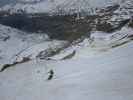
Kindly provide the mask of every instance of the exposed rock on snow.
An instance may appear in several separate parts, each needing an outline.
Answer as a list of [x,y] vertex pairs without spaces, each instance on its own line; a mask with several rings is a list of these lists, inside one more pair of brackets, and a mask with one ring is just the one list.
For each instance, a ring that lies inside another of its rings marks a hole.
[[[46,34],[28,34],[18,30],[8,27],[6,27],[2,25],[0,25],[0,38],[1,36],[0,43],[0,52],[1,50],[0,55],[1,58],[0,63],[1,67],[3,66],[1,65],[7,64],[11,64],[11,65],[17,62],[23,62],[23,58],[35,59],[38,54],[39,56],[39,53],[46,50],[51,48],[51,49],[55,50],[57,47],[57,49],[62,47],[67,42],[63,41],[58,41],[54,40],[50,41],[45,38]],[[6,42],[5,39],[5,37],[6,38]],[[6,37],[11,37],[9,38]]]

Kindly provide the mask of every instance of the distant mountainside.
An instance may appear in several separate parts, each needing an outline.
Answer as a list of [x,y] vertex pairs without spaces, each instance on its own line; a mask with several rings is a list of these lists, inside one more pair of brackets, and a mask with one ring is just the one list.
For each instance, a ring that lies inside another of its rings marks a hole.
[[46,13],[57,12],[72,13],[83,12],[92,13],[92,9],[93,10],[97,8],[106,6],[112,4],[119,4],[124,1],[122,0],[114,0],[116,1],[112,0],[16,0],[16,3],[12,4],[8,4],[1,8],[0,10],[4,11],[17,12],[18,10],[22,10],[28,13],[37,13],[41,12],[45,13],[46,11]]
[[[120,1],[116,3],[112,3],[112,2],[108,5],[98,8],[92,9],[94,8],[88,8],[90,4],[86,0],[78,2],[78,0],[73,0],[72,2],[63,0],[58,3],[59,0],[54,0],[56,1],[40,1],[46,3],[46,2],[51,4],[56,2],[58,4],[59,8],[51,11],[46,13],[47,12],[40,12],[40,10],[36,12],[37,13],[31,11],[31,13],[27,12],[29,8],[25,8],[24,12],[22,9],[14,10],[17,12],[12,12],[15,8],[16,7],[18,8],[22,6],[14,6],[12,9],[5,11],[5,14],[3,13],[0,14],[0,23],[4,25],[10,26],[24,31],[31,32],[40,32],[48,34],[51,39],[55,39],[68,40],[72,41],[76,39],[80,38],[83,36],[89,36],[92,31],[100,31],[110,33],[119,30],[124,27],[127,26],[133,27],[132,23],[133,9],[133,2],[132,0]],[[76,8],[80,7],[80,5],[85,5],[80,8],[75,10],[70,10],[71,7]],[[25,6],[30,7],[29,4],[25,4]],[[45,8],[44,4],[42,3],[43,7]],[[56,6],[50,6],[53,7],[58,7]],[[34,5],[38,5],[38,2],[37,4]],[[73,3],[75,2],[76,4]]]

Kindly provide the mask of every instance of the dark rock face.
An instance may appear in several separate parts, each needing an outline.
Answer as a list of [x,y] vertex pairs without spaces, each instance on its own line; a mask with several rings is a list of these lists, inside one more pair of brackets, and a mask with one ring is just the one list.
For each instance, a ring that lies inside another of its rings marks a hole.
[[[87,16],[82,19],[77,19],[76,17],[78,16],[74,15],[65,15],[61,16],[55,15],[57,16],[51,16],[44,14],[29,15],[23,14],[13,14],[15,15],[1,16],[0,19],[0,23],[5,25],[13,27],[24,31],[31,32],[40,32],[48,34],[51,39],[55,39],[68,40],[74,40],[81,37],[82,36],[89,36],[89,33],[92,29],[95,30],[107,32],[109,32],[113,31],[123,25],[125,25],[123,24],[129,21],[124,21],[119,23],[118,27],[115,27],[109,23],[103,18],[108,16],[109,15],[103,16],[95,15],[91,16]],[[95,21],[98,20],[97,22]]]
[[129,23],[129,27],[133,28],[133,18],[132,18]]
[[62,39],[70,39],[73,34],[78,34],[74,37],[73,37],[74,39],[78,38],[81,34],[88,33],[90,30],[90,25],[85,19],[83,20],[76,20],[76,16],[75,15],[69,16],[70,15],[64,16],[51,16],[44,14],[31,15],[19,14],[13,14],[15,15],[1,16],[0,19],[0,23],[5,25],[13,27],[24,31],[33,32],[42,32],[46,33],[51,37],[49,38]]
[[96,26],[96,30],[105,32],[110,33],[114,31],[118,30],[125,26],[125,25],[129,23],[130,19],[123,19],[125,20],[120,20],[122,21],[118,22],[118,24],[116,25],[109,23],[105,20],[101,22],[98,22]]

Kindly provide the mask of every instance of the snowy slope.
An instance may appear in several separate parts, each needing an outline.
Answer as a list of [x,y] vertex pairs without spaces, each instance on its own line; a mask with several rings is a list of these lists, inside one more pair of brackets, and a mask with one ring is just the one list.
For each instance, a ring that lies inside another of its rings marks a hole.
[[[52,54],[52,52],[56,52],[55,53],[62,49],[67,45],[68,45],[68,42],[65,41],[49,40],[46,34],[42,33],[35,34],[28,34],[19,30],[8,27],[6,27],[2,25],[0,25],[0,60],[1,68],[3,64],[11,64],[14,62],[22,60],[24,57],[28,57],[32,59],[36,59],[36,57],[43,57],[43,58]],[[124,27],[122,29],[112,33],[112,34],[105,33],[98,31],[91,33],[91,37],[89,38],[87,38],[82,42],[81,43],[72,45],[66,49],[61,51],[58,55],[53,56],[52,59],[61,59],[70,54],[74,51],[79,52],[81,52],[81,55],[76,55],[74,56],[79,58],[85,55],[94,55],[102,51],[107,51],[118,46],[126,43],[131,41],[133,33],[132,34],[133,29],[132,28]],[[86,49],[87,47],[90,52],[85,52]]]
[[33,34],[29,33],[29,34],[12,28],[1,25],[0,26],[0,70],[4,64],[11,64],[19,60],[20,62],[23,58],[24,57],[28,57],[32,59],[36,58],[37,55],[41,52],[46,50],[50,48],[55,50],[56,48],[57,46],[58,48],[64,44],[66,43],[64,41],[60,41],[54,40],[49,41],[49,39],[46,34],[42,33],[35,34],[35,33]]
[[[131,20],[132,22],[133,8],[133,0],[116,0],[118,1],[110,0],[49,0],[18,0],[18,3],[14,5],[7,5],[0,10],[9,10],[9,8],[11,12],[16,12],[21,9],[22,9],[29,13],[52,12],[59,10],[62,8],[65,12],[69,12],[73,9],[78,12],[82,11],[91,10],[100,7],[97,11],[98,16],[104,16],[99,19],[101,23],[107,22],[108,23],[115,27],[119,26],[120,22],[122,22],[129,19],[129,21],[119,28],[116,28],[115,31],[108,32],[95,29],[95,26],[93,31],[90,31],[90,37],[86,37],[82,42],[81,39],[70,43],[66,41],[52,40],[44,33],[28,33],[9,27],[0,24],[0,100],[53,100],[114,100],[133,100],[133,60],[133,28],[128,25]],[[104,6],[115,4],[120,4],[117,9],[109,11],[111,10],[109,9],[116,6],[110,6],[106,7]],[[98,24],[98,19],[94,20],[94,26]],[[30,59],[30,60],[25,61],[24,57]],[[2,70],[6,64],[8,67]],[[53,71],[51,75],[51,70]]]
[[[133,85],[132,87],[133,81],[132,76],[133,70],[133,66],[132,68],[133,62],[132,63],[133,55],[133,42],[129,43],[99,55],[98,54],[92,57],[88,57],[77,59],[55,62],[57,61],[32,61],[24,64],[18,65],[8,69],[0,74],[0,98],[3,100],[16,100],[43,100],[41,99],[50,100],[82,100],[80,99],[89,100],[87,99],[96,100],[105,100],[103,99],[113,100],[117,99],[118,100],[132,100],[133,98]],[[55,74],[53,79],[48,81],[47,79],[49,75],[48,76],[48,72],[51,68],[53,69]],[[88,49],[85,50],[88,51]]]
[[[98,31],[93,32],[90,38],[86,38],[84,41],[77,44],[72,45],[56,55],[51,57],[52,60],[41,60],[35,57],[42,51],[44,51],[49,48],[53,48],[54,50],[59,47],[66,43],[63,41],[48,40],[45,35],[41,34],[28,34],[18,30],[0,25],[0,65],[8,64],[13,62],[19,60],[24,57],[31,57],[31,61],[23,63],[18,64],[14,66],[8,68],[1,72],[0,73],[0,98],[3,100],[18,100],[43,100],[41,99],[50,100],[79,100],[83,99],[86,100],[90,99],[95,100],[102,100],[106,99],[111,100],[133,100],[133,81],[132,77],[133,69],[132,65],[133,53],[132,54],[133,48],[133,29],[125,26],[121,30],[117,30],[117,31],[110,34],[105,33]],[[77,53],[70,59],[64,60],[60,60],[66,56],[67,56],[74,51]],[[49,70],[54,70],[54,74],[52,80],[47,80],[50,76]]]

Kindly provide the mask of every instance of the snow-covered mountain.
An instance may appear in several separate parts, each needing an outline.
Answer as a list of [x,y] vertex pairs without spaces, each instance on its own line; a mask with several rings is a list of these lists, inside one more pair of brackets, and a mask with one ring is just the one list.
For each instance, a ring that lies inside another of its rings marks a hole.
[[[132,79],[133,71],[133,52],[133,0],[61,0],[17,0],[16,3],[6,5],[0,9],[0,71],[0,99],[3,100],[50,100],[121,100],[133,100],[133,77]],[[52,16],[45,13],[52,13]],[[87,15],[85,17],[83,13],[87,13]]]
[[[50,38],[71,40],[76,39],[83,36],[84,35],[89,35],[91,31],[101,31],[110,33],[114,31],[116,31],[122,28],[127,25],[128,27],[131,21],[132,24],[132,19],[133,11],[132,13],[133,7],[133,2],[132,0],[128,0],[119,2],[112,3],[112,2],[105,6],[94,9],[88,5],[92,3],[84,3],[88,1],[80,2],[78,2],[74,1],[69,4],[70,1],[65,1],[59,2],[58,0],[56,1],[57,5],[60,5],[58,10],[56,9],[47,12],[51,14],[50,15],[45,12],[38,12],[38,9],[33,11],[37,11],[37,13],[26,13],[25,11],[21,10],[17,10],[16,14],[10,12],[12,10],[11,8],[9,12],[8,11],[1,14],[0,23],[9,26],[20,29],[21,30],[31,32],[43,32],[49,35]],[[74,12],[78,10],[72,10],[68,9],[71,8],[70,6],[77,8],[79,5],[79,9],[78,12]],[[42,1],[46,3],[44,4],[50,3],[55,4],[51,2],[53,1]],[[44,7],[38,7],[45,10],[45,6],[41,3]],[[51,7],[59,7],[51,5]],[[85,9],[89,9],[86,13]],[[25,6],[30,4],[24,4]],[[22,6],[16,6],[18,8]],[[84,5],[85,6],[80,6],[80,5]],[[29,9],[25,9],[26,11]],[[91,12],[87,12],[90,11],[91,9]],[[39,3],[35,4],[36,5]],[[52,17],[51,15],[52,12]]]
[[106,6],[109,4],[113,4],[116,3],[118,4],[122,2],[122,0],[115,0],[117,1],[111,0],[18,0],[17,3],[13,4],[8,4],[1,8],[1,10],[7,11],[16,12],[21,9],[22,10],[28,13],[36,13],[41,12],[41,13],[43,12],[48,13],[61,11],[65,11],[66,13],[73,12],[73,13],[76,12],[84,11],[85,12],[89,12],[89,14],[92,10],[93,9]]
[[[78,17],[69,17],[68,15],[68,18],[64,17],[60,17],[56,16],[50,17],[50,19],[46,16],[36,15],[28,15],[28,18],[18,20],[21,16],[16,17],[12,17],[12,15],[8,17],[8,15],[1,17],[0,22],[5,21],[5,23],[9,23],[9,27],[10,26],[13,27],[14,24],[15,28],[22,29],[26,28],[27,29],[33,28],[33,29],[37,28],[37,32],[41,32],[37,34],[36,33],[32,34],[25,32],[12,28],[9,28],[1,25],[0,27],[1,33],[1,50],[0,54],[5,56],[4,61],[11,62],[7,59],[11,59],[12,56],[18,54],[14,54],[22,51],[26,53],[23,54],[23,53],[19,55],[26,57],[36,58],[37,54],[38,56],[41,51],[44,51],[44,53],[42,52],[41,56],[44,54],[46,57],[44,47],[36,52],[35,53],[33,49],[35,49],[35,52],[39,45],[40,46],[45,45],[49,44],[49,40],[47,44],[46,40],[44,45],[42,41],[46,39],[43,37],[47,35],[46,34],[50,37],[48,38],[66,40],[70,42],[81,41],[83,36],[85,36],[83,39],[89,38],[89,42],[93,40],[94,45],[96,45],[101,48],[108,48],[115,47],[115,45],[123,44],[124,41],[124,43],[131,40],[127,37],[131,37],[129,36],[132,35],[132,25],[133,5],[133,1],[131,0],[112,2],[111,0],[104,1],[104,3],[109,3],[110,5],[103,7],[97,8],[94,15],[89,16],[79,19],[76,18]],[[69,8],[74,7],[74,8],[81,7],[81,9],[79,8],[81,11],[83,4],[83,9],[89,9],[84,7],[89,7],[93,1],[79,0],[80,1],[74,0],[72,2],[63,0],[62,1],[56,0],[38,0],[40,1],[32,0],[33,1],[27,0],[22,0],[16,5],[24,3],[27,3],[22,5],[31,5],[26,2],[38,2],[34,5],[38,5],[39,2],[55,3],[58,5],[60,5],[65,8]],[[5,55],[10,50],[12,51],[13,48],[13,51],[10,56]],[[60,46],[57,49],[58,52],[58,49],[65,48],[60,40],[61,44],[61,48]],[[20,45],[14,49],[15,43],[19,43],[20,41]],[[35,40],[41,41],[40,44],[36,46],[34,42],[39,42]],[[10,48],[5,51],[3,47],[7,47],[5,45]],[[97,35],[101,37],[98,37],[99,38],[103,40],[97,41],[97,36]],[[47,45],[45,49],[49,49]],[[52,35],[48,33],[53,32]],[[70,43],[66,43],[65,45],[67,44],[71,45]],[[19,42],[14,42],[14,40],[18,41]],[[28,52],[29,53],[27,57],[27,50]],[[36,18],[41,18],[36,20],[35,20]],[[23,42],[23,38],[27,38],[24,40]],[[32,56],[33,51],[35,55],[33,55]],[[21,26],[21,22],[22,24],[24,26]],[[96,33],[96,39],[92,39],[95,38]],[[9,43],[4,41],[9,41]],[[8,4],[9,8],[11,7]],[[32,17],[35,18],[35,19],[32,19]],[[34,41],[29,41],[29,40],[33,40]],[[18,8],[20,7],[14,6]],[[26,16],[22,16],[23,18]],[[7,18],[10,20],[6,20]],[[47,21],[49,20],[53,20],[51,21]],[[20,37],[22,38],[18,38],[18,36]],[[42,40],[38,40],[41,38]],[[61,19],[63,20],[58,20]],[[24,35],[26,36],[21,36]],[[119,40],[121,41],[116,41]],[[53,47],[54,48],[57,46]],[[74,51],[73,49],[72,52]],[[52,52],[54,51],[49,51]],[[19,57],[22,58],[24,57]]]

